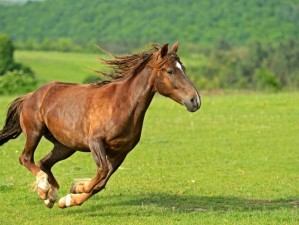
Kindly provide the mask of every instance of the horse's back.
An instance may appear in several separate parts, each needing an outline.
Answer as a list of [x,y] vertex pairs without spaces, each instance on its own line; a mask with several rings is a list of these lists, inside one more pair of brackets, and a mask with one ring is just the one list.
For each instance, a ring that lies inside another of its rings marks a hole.
[[57,97],[58,96],[60,91],[69,87],[75,86],[79,84],[72,83],[52,82],[48,82],[33,92],[30,93],[26,95],[26,100],[24,103],[23,110],[27,110],[31,111],[40,112],[42,106],[46,104],[50,104],[51,101],[55,101],[55,97]]

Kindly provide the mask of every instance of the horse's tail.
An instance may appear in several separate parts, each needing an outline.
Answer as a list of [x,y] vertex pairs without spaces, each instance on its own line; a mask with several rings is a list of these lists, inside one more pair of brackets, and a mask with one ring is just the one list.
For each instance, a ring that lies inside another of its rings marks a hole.
[[20,113],[22,109],[24,101],[27,99],[28,95],[25,95],[14,100],[10,105],[8,109],[7,114],[6,120],[3,129],[4,130],[0,130],[0,146],[2,145],[11,139],[15,139],[16,138],[21,134],[22,130],[20,124]]

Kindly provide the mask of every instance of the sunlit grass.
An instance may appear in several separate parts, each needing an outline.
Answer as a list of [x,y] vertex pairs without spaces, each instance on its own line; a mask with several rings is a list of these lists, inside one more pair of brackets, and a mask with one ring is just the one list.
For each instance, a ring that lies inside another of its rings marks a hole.
[[[100,223],[112,224],[296,224],[299,219],[298,211],[299,197],[299,154],[298,150],[299,142],[298,135],[299,109],[296,105],[299,100],[299,94],[262,94],[219,96],[203,96],[203,105],[200,111],[193,114],[189,113],[182,107],[161,96],[155,98],[146,116],[141,142],[129,155],[121,167],[110,180],[105,190],[92,198],[80,207],[61,210],[56,207],[51,210],[47,209],[34,193],[29,188],[34,179],[27,170],[19,165],[18,161],[24,142],[23,137],[8,143],[0,148],[1,163],[0,182],[1,204],[0,217],[5,218],[7,223],[32,224],[74,223],[91,224],[96,220]],[[78,153],[69,159],[57,164],[53,170],[61,185],[60,196],[65,195],[74,178],[91,177],[95,172],[95,166],[90,154]],[[44,141],[40,145],[35,158],[41,158],[52,146]],[[1,106],[5,105],[14,98],[0,97]],[[0,121],[4,121],[4,109],[1,108]]]

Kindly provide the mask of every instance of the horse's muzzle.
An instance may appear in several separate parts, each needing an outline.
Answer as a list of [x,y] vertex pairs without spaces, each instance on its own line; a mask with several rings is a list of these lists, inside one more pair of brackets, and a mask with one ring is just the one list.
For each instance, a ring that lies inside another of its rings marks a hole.
[[197,111],[200,108],[201,104],[201,100],[199,95],[197,93],[197,95],[193,97],[188,100],[184,101],[184,105],[185,105],[188,111],[193,112]]

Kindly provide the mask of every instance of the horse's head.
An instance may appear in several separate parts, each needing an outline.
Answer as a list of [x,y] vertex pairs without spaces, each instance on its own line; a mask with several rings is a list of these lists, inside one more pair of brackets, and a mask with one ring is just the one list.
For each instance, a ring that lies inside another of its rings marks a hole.
[[200,108],[201,102],[200,97],[196,89],[192,83],[186,75],[185,67],[184,67],[176,53],[178,49],[178,42],[176,42],[168,52],[168,44],[166,44],[160,49],[156,52],[154,66],[157,70],[155,82],[155,90],[164,96],[169,97],[180,104],[185,105],[188,111],[194,112]]

